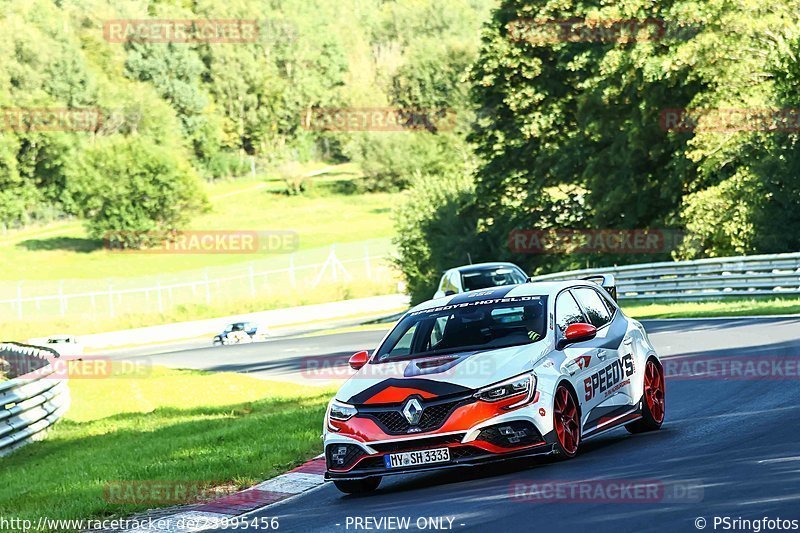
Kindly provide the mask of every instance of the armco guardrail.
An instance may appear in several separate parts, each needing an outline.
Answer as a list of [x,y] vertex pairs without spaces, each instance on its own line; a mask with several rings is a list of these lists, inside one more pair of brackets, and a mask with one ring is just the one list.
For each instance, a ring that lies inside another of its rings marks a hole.
[[12,378],[7,381],[0,381],[0,456],[5,455],[25,444],[43,437],[45,431],[63,416],[69,406],[69,391],[66,380],[57,378],[52,362],[59,357],[58,353],[47,348],[15,343],[0,343],[0,359],[4,364],[2,370]]
[[664,262],[580,270],[556,273],[532,277],[533,281],[569,279],[597,274],[611,274],[615,277],[619,300],[654,300],[658,299],[681,300],[698,300],[737,297],[800,294],[800,253],[783,254],[716,258],[677,262]]

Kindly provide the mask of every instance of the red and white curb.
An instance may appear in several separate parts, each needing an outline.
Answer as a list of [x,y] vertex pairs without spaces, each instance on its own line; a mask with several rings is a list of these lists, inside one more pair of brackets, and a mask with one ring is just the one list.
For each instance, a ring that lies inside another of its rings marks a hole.
[[324,456],[319,456],[290,471],[237,493],[228,495],[217,500],[197,506],[193,506],[191,510],[182,511],[171,515],[159,517],[156,524],[128,530],[124,533],[151,533],[155,530],[162,532],[193,532],[218,527],[230,522],[232,518],[263,508],[318,487],[324,483],[325,461]]

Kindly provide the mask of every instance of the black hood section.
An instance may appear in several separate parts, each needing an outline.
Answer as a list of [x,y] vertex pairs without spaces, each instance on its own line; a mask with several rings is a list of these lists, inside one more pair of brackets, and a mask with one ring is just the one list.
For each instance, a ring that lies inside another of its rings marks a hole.
[[384,390],[392,387],[408,389],[415,389],[429,393],[437,397],[466,394],[471,392],[471,389],[450,383],[424,379],[408,378],[410,379],[389,378],[368,388],[351,397],[347,402],[354,405],[363,404]]

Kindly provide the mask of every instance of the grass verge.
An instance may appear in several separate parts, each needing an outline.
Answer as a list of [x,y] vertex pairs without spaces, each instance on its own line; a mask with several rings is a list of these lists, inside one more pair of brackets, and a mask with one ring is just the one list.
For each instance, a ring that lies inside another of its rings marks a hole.
[[212,373],[151,367],[149,374],[141,378],[141,369],[118,374],[109,379],[77,379],[70,382],[72,405],[65,419],[58,424],[46,440],[31,444],[0,460],[0,516],[37,520],[42,515],[56,519],[98,518],[123,516],[154,507],[174,505],[174,500],[162,504],[137,502],[111,503],[106,496],[110,483],[131,481],[174,483],[224,492],[246,487],[279,474],[320,453],[321,447],[319,436],[326,403],[333,391],[267,381],[232,373]]
[[800,313],[800,298],[770,298],[736,299],[699,302],[671,302],[627,303],[623,301],[622,306],[626,314],[638,319],[671,318],[735,317],[742,316],[794,314]]
[[[356,185],[362,174],[352,165],[331,166],[322,174],[309,179],[315,185],[301,195],[287,195],[283,177],[276,173],[205,184],[211,206],[210,211],[195,217],[185,229],[197,231],[221,230],[242,231],[295,231],[299,238],[299,251],[311,250],[335,244],[355,243],[372,239],[387,239],[395,235],[389,211],[402,198],[403,193],[362,193]],[[16,231],[4,237],[0,234],[0,259],[5,267],[0,273],[0,280],[24,280],[55,281],[68,279],[85,280],[89,283],[107,278],[131,278],[162,275],[212,267],[239,265],[264,257],[251,254],[161,254],[119,253],[105,249],[102,240],[90,239],[81,222],[70,220],[39,227]]]

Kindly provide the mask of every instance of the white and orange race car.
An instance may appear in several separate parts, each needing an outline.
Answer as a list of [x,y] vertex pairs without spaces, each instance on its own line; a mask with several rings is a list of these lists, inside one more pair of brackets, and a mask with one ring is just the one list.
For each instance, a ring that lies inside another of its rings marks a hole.
[[571,281],[527,283],[470,292],[426,302],[408,311],[382,341],[372,355],[362,351],[350,358],[350,365],[359,371],[344,384],[329,405],[324,424],[324,445],[327,468],[326,475],[343,492],[356,493],[376,490],[383,476],[479,464],[523,456],[555,454],[565,458],[574,457],[583,441],[624,424],[631,433],[660,429],[665,415],[665,379],[662,365],[641,323],[626,316],[605,288],[591,281]]

